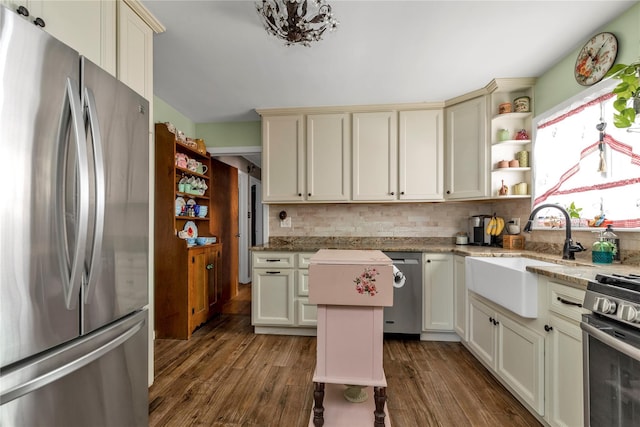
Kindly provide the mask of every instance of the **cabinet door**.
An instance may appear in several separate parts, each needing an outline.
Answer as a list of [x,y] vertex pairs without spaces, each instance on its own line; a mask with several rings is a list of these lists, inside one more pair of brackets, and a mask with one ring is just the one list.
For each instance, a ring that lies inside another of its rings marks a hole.
[[583,395],[582,390],[583,382],[582,333],[578,323],[570,322],[552,314],[549,319],[549,324],[552,328],[546,338],[546,413],[545,418],[551,426],[564,427],[582,426],[584,417],[583,410]]
[[295,275],[295,270],[291,269],[254,269],[254,275],[252,285],[252,323],[255,325],[284,325],[293,326],[295,322],[294,291]]
[[475,352],[476,356],[482,360],[489,366],[495,370],[496,362],[496,329],[493,321],[495,318],[495,312],[487,306],[471,296],[469,299],[469,338],[468,343],[470,348]]
[[446,168],[445,198],[452,199],[480,198],[487,196],[488,181],[487,164],[486,127],[487,129],[486,97],[482,96],[453,106],[446,109]]
[[76,50],[91,61],[115,76],[116,52],[116,2],[110,1],[50,1],[46,0],[36,1],[31,0],[28,6],[31,15],[28,19],[32,20],[39,15],[45,22],[44,29],[55,37]]
[[465,343],[468,339],[467,334],[467,312],[468,308],[467,301],[467,292],[465,278],[465,257],[456,255],[454,258],[454,280],[454,330]]
[[120,1],[118,5],[118,79],[123,82],[151,102],[153,98],[153,31],[138,15],[127,6],[126,2]]
[[299,326],[317,326],[317,304],[309,304],[308,298],[296,298],[298,318],[296,324]]
[[[544,337],[521,325],[504,315],[500,315],[497,320],[498,332],[498,357],[497,372],[518,394],[522,399],[537,411],[540,415],[544,415]],[[575,388],[574,392],[581,393],[582,389]]]
[[443,112],[439,110],[425,110],[423,111],[403,111],[399,113],[399,198],[405,200],[443,200]]
[[372,201],[393,200],[397,198],[397,116],[396,112],[377,112],[373,113],[361,113],[353,114],[353,200],[367,200]]
[[349,114],[319,114],[307,116],[307,122],[306,154],[307,158],[306,167],[307,176],[306,195],[307,200],[316,201],[342,201],[350,199],[351,183],[351,154]]
[[221,250],[218,246],[209,250],[209,263],[207,264],[208,274],[208,303],[209,307],[208,314],[208,318],[210,318],[221,311],[221,289],[219,285],[219,280],[218,273],[221,261]]
[[423,330],[436,331],[453,331],[453,264],[451,255],[445,254],[424,254],[423,259]]
[[209,251],[203,249],[201,250],[190,250],[189,255],[190,259],[189,270],[189,331],[191,332],[198,326],[206,322],[209,308],[208,298],[209,286],[209,270],[207,267],[210,263],[210,256]]
[[281,116],[263,117],[262,124],[263,151],[262,155],[263,163],[263,200],[267,202],[272,201],[302,201],[304,189],[304,149],[303,118],[301,114],[291,116]]

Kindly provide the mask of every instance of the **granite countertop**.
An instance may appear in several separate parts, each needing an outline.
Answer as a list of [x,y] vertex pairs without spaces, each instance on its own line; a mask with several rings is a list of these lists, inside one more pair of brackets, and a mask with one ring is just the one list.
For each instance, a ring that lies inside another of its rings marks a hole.
[[594,279],[597,273],[608,273],[627,274],[638,271],[638,266],[617,263],[609,264],[595,264],[587,262],[568,260],[562,260],[560,253],[550,253],[535,251],[506,249],[498,247],[463,245],[454,245],[449,238],[376,238],[358,237],[338,238],[330,237],[326,238],[314,237],[300,238],[272,238],[268,244],[251,247],[255,251],[280,251],[311,252],[321,249],[344,249],[377,250],[393,252],[408,252],[451,253],[464,256],[507,257],[521,256],[540,260],[556,264],[555,266],[528,266],[526,270],[542,275],[559,280],[578,288],[585,289],[589,281]]

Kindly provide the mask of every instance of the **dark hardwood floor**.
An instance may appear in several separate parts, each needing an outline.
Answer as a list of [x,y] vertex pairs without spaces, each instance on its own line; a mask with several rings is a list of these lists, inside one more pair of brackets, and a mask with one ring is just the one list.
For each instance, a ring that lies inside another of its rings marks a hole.
[[[156,339],[155,382],[150,389],[149,426],[307,427],[312,405],[312,377],[315,364],[315,337],[255,335],[250,323],[250,285],[240,285],[240,293],[223,308],[223,314],[198,329],[189,341]],[[384,364],[388,385],[388,408],[392,427],[469,426],[540,426],[537,420],[491,376],[489,372],[459,343],[384,340]]]

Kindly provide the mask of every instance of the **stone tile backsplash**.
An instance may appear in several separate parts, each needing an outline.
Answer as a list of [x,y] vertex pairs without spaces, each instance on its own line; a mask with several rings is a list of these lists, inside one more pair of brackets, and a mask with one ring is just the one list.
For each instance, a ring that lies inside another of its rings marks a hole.
[[[496,214],[506,219],[519,218],[523,229],[530,212],[530,199],[506,199],[505,200],[452,202],[438,203],[399,203],[377,204],[372,203],[275,205],[269,206],[269,237],[296,237],[307,236],[330,237],[432,237],[453,239],[458,231],[467,231],[467,217],[478,214]],[[561,251],[565,233],[564,229],[537,231],[524,234],[527,249],[546,251]],[[640,257],[640,233],[615,230],[621,241],[620,245],[623,262],[636,263]],[[598,239],[598,234],[590,230],[575,230],[572,234],[573,240],[582,243],[584,247],[590,249],[592,244]],[[291,219],[291,228],[280,227],[278,215],[283,209]],[[577,254],[576,259],[590,261],[591,251]]]

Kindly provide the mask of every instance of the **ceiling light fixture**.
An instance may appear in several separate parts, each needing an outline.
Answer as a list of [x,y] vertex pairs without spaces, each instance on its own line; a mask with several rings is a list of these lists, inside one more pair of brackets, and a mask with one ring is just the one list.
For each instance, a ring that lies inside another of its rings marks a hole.
[[[338,22],[333,16],[331,6],[324,0],[262,0],[261,4],[256,2],[256,8],[262,19],[267,32],[285,41],[287,46],[299,44],[310,46],[311,41],[319,41],[326,30],[332,31],[337,29]],[[307,10],[310,2],[312,10]]]

